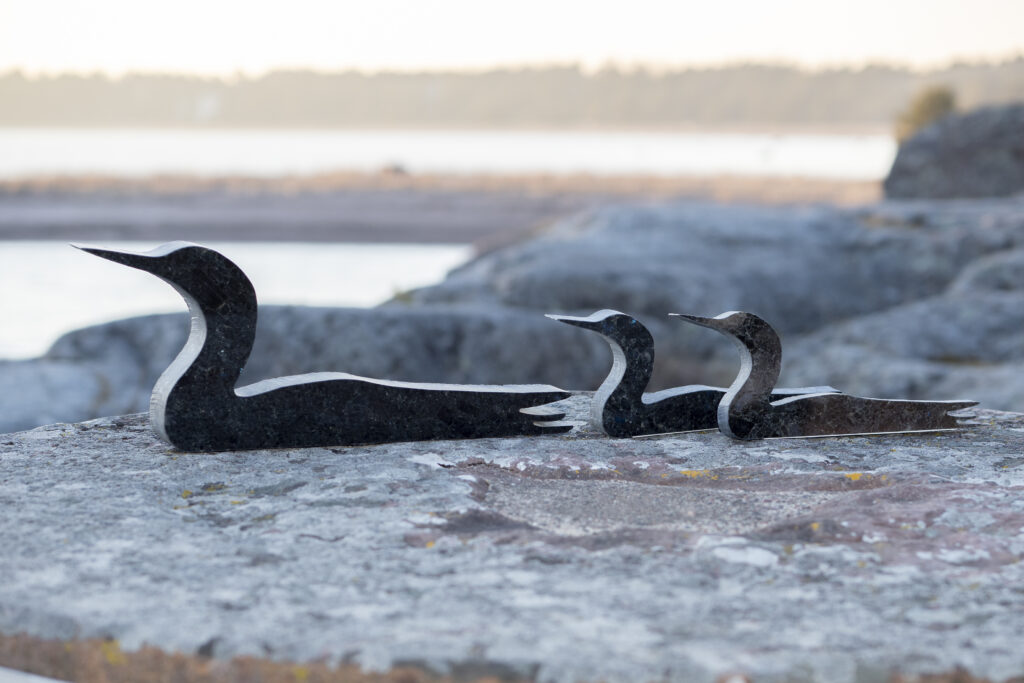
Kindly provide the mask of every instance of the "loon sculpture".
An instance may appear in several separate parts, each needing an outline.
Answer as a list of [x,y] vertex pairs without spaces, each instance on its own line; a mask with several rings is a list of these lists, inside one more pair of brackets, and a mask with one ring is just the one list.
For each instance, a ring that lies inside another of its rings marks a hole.
[[956,429],[958,420],[947,413],[977,405],[977,401],[930,401],[865,398],[839,393],[812,393],[772,401],[770,394],[780,373],[782,348],[778,334],[766,321],[748,312],[729,311],[713,318],[679,314],[672,315],[719,332],[733,340],[741,355],[741,367],[737,377],[718,406],[718,424],[721,431],[730,437],[747,440],[781,437],[801,437],[941,431]]
[[170,242],[144,254],[82,246],[78,248],[94,255],[157,275],[173,287],[184,297],[191,315],[191,330],[184,348],[157,381],[150,402],[151,424],[158,435],[183,451],[207,451],[362,444],[417,440],[474,438],[568,432],[570,424],[557,423],[565,414],[538,406],[567,398],[571,394],[550,385],[464,385],[415,383],[370,379],[343,373],[314,373],[266,380],[236,389],[236,383],[254,343],[258,304],[252,284],[241,269],[215,250],[185,242]]
[[[594,427],[613,437],[628,437],[675,432],[717,429],[717,408],[726,391],[722,388],[700,385],[678,387],[647,394],[643,393],[653,375],[654,341],[648,329],[633,317],[615,310],[603,309],[587,317],[580,317],[548,314],[548,318],[597,332],[606,340],[612,350],[613,364],[607,377],[595,394],[591,408],[591,420]],[[792,389],[778,389],[772,393],[773,398],[822,392],[835,392],[832,387],[807,387]]]

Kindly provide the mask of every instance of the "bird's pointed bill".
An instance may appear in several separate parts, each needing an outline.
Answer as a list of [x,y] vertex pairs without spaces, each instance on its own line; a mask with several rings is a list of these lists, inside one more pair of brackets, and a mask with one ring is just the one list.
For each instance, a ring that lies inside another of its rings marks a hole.
[[614,315],[623,315],[617,311],[609,309],[603,309],[589,316],[573,316],[553,314],[545,314],[545,317],[561,322],[586,329],[597,329],[604,320]]
[[716,319],[686,314],[674,313],[670,313],[669,316],[674,317],[678,317],[700,326],[711,328],[717,328]]

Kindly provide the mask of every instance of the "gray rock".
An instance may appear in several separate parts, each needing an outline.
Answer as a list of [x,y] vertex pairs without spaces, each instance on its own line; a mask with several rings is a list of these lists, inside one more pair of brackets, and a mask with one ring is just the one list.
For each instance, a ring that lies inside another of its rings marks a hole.
[[963,293],[973,291],[995,291],[1000,292],[1024,290],[1024,250],[1014,249],[995,253],[978,259],[967,266],[950,286],[950,293]]
[[[441,305],[473,301],[541,310],[586,314],[607,306],[637,315],[654,335],[657,353],[653,389],[687,383],[728,384],[739,366],[732,346],[716,334],[666,319],[664,314],[671,311],[712,315],[728,310],[752,310],[769,320],[791,341],[834,323],[850,335],[864,315],[865,331],[858,339],[879,335],[893,345],[918,345],[926,348],[899,350],[902,356],[962,367],[963,359],[996,360],[1014,357],[1022,349],[1019,307],[1012,297],[994,298],[978,311],[973,300],[947,300],[941,307],[897,308],[910,302],[934,299],[984,257],[1015,249],[1024,234],[1024,202],[1018,199],[951,202],[891,202],[850,210],[820,207],[775,209],[684,203],[614,208],[561,223],[539,239],[481,257],[452,273],[442,284],[413,293],[413,302]],[[846,375],[809,372],[785,376],[788,385],[836,383]],[[800,355],[825,358],[826,346],[840,343],[842,335],[831,335],[802,346]],[[914,397],[939,399],[947,397],[924,387]],[[897,313],[873,323],[872,314],[892,309]],[[861,369],[868,384],[875,377],[868,364]],[[891,326],[890,321],[908,315],[913,322]],[[866,395],[885,395],[876,388]],[[825,360],[811,367],[826,368]],[[871,361],[862,354],[857,362]]]
[[[821,207],[751,207],[682,202],[612,207],[563,220],[539,238],[481,256],[452,273],[445,281],[372,311],[265,307],[261,316],[254,353],[241,381],[323,370],[341,370],[371,377],[473,383],[548,383],[571,389],[596,389],[609,369],[610,357],[601,340],[542,318],[542,312],[588,314],[608,306],[632,314],[651,330],[657,349],[651,391],[686,384],[728,385],[736,374],[735,349],[719,335],[667,318],[669,311],[710,315],[733,309],[756,311],[781,331],[787,343],[786,359],[795,357],[788,345],[824,329],[819,342],[801,346],[805,361],[799,375],[783,376],[786,384],[830,384],[862,395],[919,398],[999,398],[992,406],[1024,410],[1019,374],[988,372],[985,364],[1016,363],[1022,339],[1013,294],[1024,243],[1024,198],[995,200],[893,201],[852,209]],[[78,420],[145,409],[154,381],[185,342],[185,315],[129,320],[75,332],[58,341],[42,360],[0,365],[0,384],[18,389],[0,392],[0,432],[57,420]],[[948,395],[938,378],[956,378],[955,386],[986,388],[982,394]],[[46,382],[21,381],[30,375],[46,376]],[[864,332],[854,331],[863,316]]]
[[1019,292],[974,290],[958,287],[955,292],[833,325],[785,344],[783,382],[827,382],[848,393],[884,398],[938,399],[974,399],[986,406],[1003,409],[1024,406],[1024,309]]
[[964,115],[946,117],[928,126],[901,144],[892,168],[884,184],[886,195],[892,198],[950,198],[1007,196],[1024,191],[1024,103],[1006,106],[984,108]]
[[[986,411],[962,431],[920,436],[733,442],[717,432],[612,441],[584,429],[570,436],[397,444],[354,448],[259,451],[194,456],[166,450],[141,415],[45,427],[0,438],[0,498],[6,521],[0,528],[0,630],[57,639],[114,637],[126,651],[143,645],[226,658],[242,653],[280,660],[350,660],[369,670],[386,670],[402,660],[452,676],[461,671],[512,672],[544,681],[712,681],[734,672],[759,681],[857,682],[964,668],[972,675],[1001,681],[1024,671],[1019,635],[1024,627],[1024,501],[1024,416]],[[588,396],[568,401],[572,416],[584,420]]]
[[[1022,239],[1002,224],[983,231],[968,222],[977,217],[973,211],[952,209],[927,230],[906,230],[900,214],[883,208],[874,213],[822,207],[765,208],[688,202],[611,208],[558,224],[540,238],[486,255],[452,272],[441,284],[412,293],[412,302],[438,304],[480,302],[552,312],[588,312],[605,308],[654,317],[653,324],[672,311],[715,313],[732,308],[755,311],[776,323],[783,332],[805,332],[831,322],[932,295],[944,289],[966,263],[999,245]],[[1012,225],[1024,225],[1024,204],[1011,203]]]

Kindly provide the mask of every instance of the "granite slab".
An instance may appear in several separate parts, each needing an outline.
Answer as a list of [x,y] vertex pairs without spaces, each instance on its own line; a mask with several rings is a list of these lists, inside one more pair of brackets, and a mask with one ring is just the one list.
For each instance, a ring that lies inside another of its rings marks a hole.
[[0,633],[63,639],[111,638],[126,652],[147,645],[222,659],[245,653],[275,660],[350,662],[372,672],[409,664],[445,674],[469,670],[485,675],[552,681],[712,681],[738,672],[758,681],[884,682],[891,675],[965,670],[976,676],[1002,681],[1024,670],[1024,415],[981,410],[963,431],[922,435],[735,441],[717,432],[611,440],[585,426],[589,393],[561,403],[581,428],[567,435],[197,454],[178,452],[154,436],[142,414],[0,435],[0,545]]

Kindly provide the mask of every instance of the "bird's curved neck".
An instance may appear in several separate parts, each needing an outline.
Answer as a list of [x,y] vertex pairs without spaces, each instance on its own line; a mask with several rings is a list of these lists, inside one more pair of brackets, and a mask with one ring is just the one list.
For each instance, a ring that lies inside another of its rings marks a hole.
[[224,405],[237,398],[234,388],[253,346],[257,314],[255,294],[250,286],[237,300],[202,303],[176,284],[171,283],[187,302],[191,319],[190,331],[186,343],[175,359],[158,379],[151,398],[150,413],[156,432],[166,435],[166,414],[190,406],[207,406]]
[[595,394],[592,406],[592,417],[595,424],[602,425],[606,407],[615,412],[633,412],[642,402],[642,395],[652,376],[654,356],[653,341],[641,340],[632,340],[627,349],[617,341],[609,337],[605,337],[611,350],[613,359],[612,368],[604,381]]
[[738,349],[741,357],[741,366],[738,375],[719,405],[719,425],[728,424],[730,415],[744,414],[751,410],[766,408],[770,402],[770,395],[775,386],[779,376],[781,367],[781,341],[773,329],[766,325],[757,325],[732,338]]

